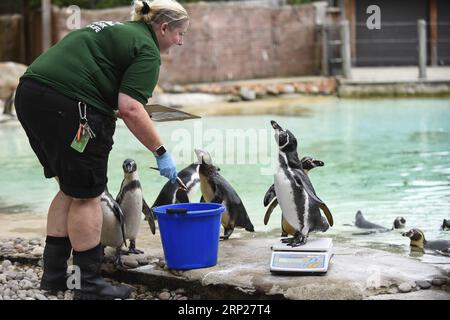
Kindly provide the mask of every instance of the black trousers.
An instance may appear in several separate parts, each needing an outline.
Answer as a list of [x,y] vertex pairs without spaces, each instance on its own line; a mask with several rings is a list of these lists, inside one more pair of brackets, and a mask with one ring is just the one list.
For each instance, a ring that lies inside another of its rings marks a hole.
[[58,177],[61,191],[70,197],[85,199],[99,196],[105,189],[107,182],[107,171],[108,157],[113,144],[113,136],[115,129],[115,119],[98,111],[93,107],[87,105],[87,117],[89,125],[97,136],[89,141],[83,153],[78,152],[70,147],[79,127],[79,118],[78,102],[63,95],[46,85],[32,79],[23,79],[17,89],[15,101],[17,116],[27,135],[32,148],[44,169],[44,174],[46,178]]

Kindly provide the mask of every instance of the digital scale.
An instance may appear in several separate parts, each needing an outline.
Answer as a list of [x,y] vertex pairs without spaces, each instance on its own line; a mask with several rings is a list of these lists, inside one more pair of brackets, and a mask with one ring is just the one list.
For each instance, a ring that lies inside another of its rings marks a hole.
[[323,274],[327,272],[332,254],[333,243],[331,238],[309,238],[306,244],[295,247],[292,247],[280,241],[286,238],[281,238],[271,247],[272,251],[270,266],[270,271],[273,273],[323,273]]

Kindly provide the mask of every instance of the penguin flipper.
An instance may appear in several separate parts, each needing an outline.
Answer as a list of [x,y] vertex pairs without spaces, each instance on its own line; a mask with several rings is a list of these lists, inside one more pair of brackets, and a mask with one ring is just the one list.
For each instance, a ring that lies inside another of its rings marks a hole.
[[271,214],[275,208],[278,204],[278,202],[277,198],[274,198],[272,202],[269,206],[264,217],[264,224],[267,225],[270,218]]
[[269,188],[265,195],[264,199],[264,203],[263,201],[265,207],[269,204],[276,195],[274,185],[273,183]]
[[305,174],[299,170],[295,171],[299,174],[294,175],[296,182],[302,185],[304,189],[312,199],[314,201],[318,204],[319,208],[323,211],[327,219],[330,226],[333,226],[334,222],[332,215],[329,209],[326,205],[315,193],[313,189],[310,181],[306,174]]
[[330,226],[333,226],[334,222],[333,217],[329,209],[326,205],[327,204],[323,203],[319,205],[319,207],[324,213]]
[[149,207],[145,200],[143,199],[142,207],[142,211],[149,225],[152,234],[155,234],[156,230],[155,223],[155,217],[152,211]]
[[125,230],[125,220],[123,212],[119,204],[115,201],[113,201],[113,211],[116,218],[119,222],[120,224],[122,237],[125,247],[127,247],[126,241]]

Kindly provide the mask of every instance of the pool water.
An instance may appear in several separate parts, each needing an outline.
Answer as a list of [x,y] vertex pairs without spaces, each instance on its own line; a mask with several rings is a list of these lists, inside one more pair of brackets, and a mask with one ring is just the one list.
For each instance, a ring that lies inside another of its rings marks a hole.
[[[157,123],[158,129],[168,148],[173,152],[180,170],[195,160],[193,149],[200,147],[210,151],[223,176],[231,183],[241,197],[257,232],[279,234],[281,211],[277,208],[267,226],[263,224],[264,213],[263,196],[273,182],[274,164],[278,156],[270,120],[275,120],[284,128],[291,130],[297,136],[299,157],[308,155],[325,162],[325,166],[311,171],[309,175],[319,197],[327,204],[334,216],[335,224],[326,234],[338,239],[374,246],[389,246],[393,250],[404,251],[409,241],[396,232],[367,235],[353,235],[361,230],[344,224],[352,224],[356,210],[361,210],[368,220],[390,228],[396,216],[406,217],[406,229],[414,227],[422,229],[428,239],[450,239],[450,232],[440,231],[441,220],[450,218],[450,101],[446,99],[334,100],[305,106],[309,111],[303,116],[278,115],[248,116],[219,116],[181,122]],[[25,133],[18,123],[0,124],[0,212],[10,213],[21,212],[45,213],[57,187],[55,182],[43,178],[42,170],[29,145]],[[127,158],[136,159],[146,200],[151,205],[167,180],[148,167],[157,165],[154,158],[132,135],[122,122],[118,121],[114,148],[110,155],[109,172],[109,188],[112,194],[117,194],[123,176],[121,163]],[[236,141],[236,134],[248,134],[246,141]]]

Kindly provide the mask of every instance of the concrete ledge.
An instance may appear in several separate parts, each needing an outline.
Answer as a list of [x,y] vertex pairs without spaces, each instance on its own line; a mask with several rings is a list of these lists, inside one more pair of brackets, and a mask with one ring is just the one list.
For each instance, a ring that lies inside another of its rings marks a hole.
[[[160,287],[184,287],[188,290],[194,290],[203,296],[213,299],[343,299],[361,300],[377,296],[381,299],[405,299],[409,298],[397,288],[402,284],[408,284],[417,297],[425,296],[437,299],[450,298],[450,293],[440,290],[419,290],[414,281],[425,280],[431,281],[434,277],[447,277],[446,272],[440,268],[406,257],[382,251],[365,248],[352,248],[335,244],[334,253],[328,273],[323,276],[294,276],[274,275],[269,272],[270,246],[277,238],[235,239],[220,242],[219,262],[215,267],[182,271],[164,269],[157,260],[163,260],[163,251],[154,248],[146,251],[156,260],[145,266],[130,270],[109,272],[111,276],[118,278],[122,281],[145,284],[156,289]],[[384,296],[389,293],[396,294]]]

